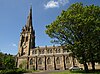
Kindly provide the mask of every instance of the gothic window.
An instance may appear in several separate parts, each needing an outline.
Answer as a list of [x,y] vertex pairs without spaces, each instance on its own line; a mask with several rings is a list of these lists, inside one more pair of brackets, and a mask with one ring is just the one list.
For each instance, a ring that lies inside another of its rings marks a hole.
[[37,50],[33,50],[35,51],[35,54],[37,54]]
[[51,61],[50,56],[47,60],[47,64],[51,64]]
[[23,48],[22,46],[21,55],[23,55]]
[[20,45],[21,47],[24,41],[24,37],[22,35],[21,43]]
[[34,54],[34,50],[33,49],[32,54]]
[[66,57],[66,63],[70,63],[70,61],[68,57]]
[[37,50],[33,50],[32,54],[37,54]]
[[39,54],[41,54],[41,50],[39,50]]
[[49,52],[52,53],[52,49],[49,49]]
[[49,53],[49,50],[47,48],[47,53]]
[[47,49],[47,53],[52,53],[52,49]]
[[60,53],[60,49],[56,49],[56,53]]
[[40,65],[42,65],[42,58],[39,58],[38,63]]
[[41,53],[44,54],[44,50],[43,49]]
[[59,64],[60,64],[60,58],[58,56],[56,59],[56,63]]
[[33,64],[35,64],[35,57],[33,60]]
[[30,61],[30,65],[34,64],[33,63],[33,59],[31,57]]
[[28,40],[28,35],[26,38],[26,43]]

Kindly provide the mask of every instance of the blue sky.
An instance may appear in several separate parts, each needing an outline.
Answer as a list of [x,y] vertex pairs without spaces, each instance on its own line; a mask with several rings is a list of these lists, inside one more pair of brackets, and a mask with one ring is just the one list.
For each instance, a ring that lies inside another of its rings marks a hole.
[[66,10],[70,5],[76,2],[81,2],[85,5],[89,5],[93,4],[98,5],[100,6],[100,0],[0,0],[0,51],[5,53],[9,53],[15,55],[17,54],[18,50],[18,44],[19,40],[22,27],[26,24],[27,17],[29,12],[30,6],[31,5],[32,5],[33,15],[33,26],[35,30],[36,34],[35,37],[36,35],[36,46],[41,46],[50,45],[48,46],[52,45],[54,45],[50,43],[50,39],[51,40],[45,33],[45,29],[46,30],[45,26],[51,23],[55,20],[58,15],[60,15],[60,14],[62,10]]

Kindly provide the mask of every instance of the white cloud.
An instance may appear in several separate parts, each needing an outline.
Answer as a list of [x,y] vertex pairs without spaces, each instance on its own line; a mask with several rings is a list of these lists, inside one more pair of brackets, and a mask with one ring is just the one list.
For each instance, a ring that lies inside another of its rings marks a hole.
[[58,0],[58,3],[62,5],[64,5],[70,2],[68,1],[70,0]]
[[59,3],[55,1],[49,1],[48,3],[43,6],[47,9],[48,8],[52,8],[59,7]]
[[13,47],[17,47],[17,45],[13,43],[12,45]]
[[52,8],[54,8],[59,7],[68,3],[69,3],[69,0],[55,0],[57,1],[52,0],[48,2],[46,3],[48,4],[44,4],[45,9]]

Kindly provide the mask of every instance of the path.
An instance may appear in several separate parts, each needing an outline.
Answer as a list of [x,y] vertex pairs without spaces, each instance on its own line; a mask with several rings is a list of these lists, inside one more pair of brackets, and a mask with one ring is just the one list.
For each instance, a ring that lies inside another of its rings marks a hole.
[[51,71],[44,71],[31,73],[22,73],[25,74],[49,74],[53,72],[62,72],[66,70],[53,70]]

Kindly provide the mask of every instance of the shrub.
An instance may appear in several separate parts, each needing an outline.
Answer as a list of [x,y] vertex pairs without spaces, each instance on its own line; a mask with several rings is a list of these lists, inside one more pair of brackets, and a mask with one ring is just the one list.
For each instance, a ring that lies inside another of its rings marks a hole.
[[1,69],[0,74],[21,74],[28,71],[24,70],[25,69],[12,69],[10,70],[2,70]]

